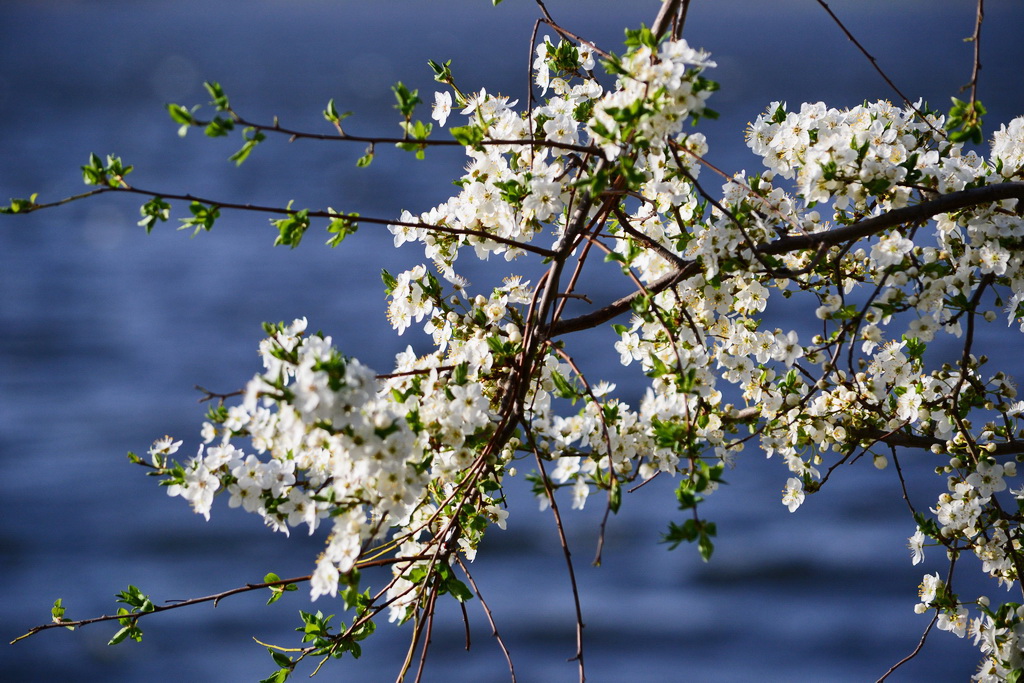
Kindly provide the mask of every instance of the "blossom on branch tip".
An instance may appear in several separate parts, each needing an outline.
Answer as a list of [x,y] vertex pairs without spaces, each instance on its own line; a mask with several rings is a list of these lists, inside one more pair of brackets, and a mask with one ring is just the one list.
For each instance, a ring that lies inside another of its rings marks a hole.
[[438,121],[439,125],[443,127],[452,111],[452,98],[450,92],[435,92],[434,103],[432,107],[431,119]]

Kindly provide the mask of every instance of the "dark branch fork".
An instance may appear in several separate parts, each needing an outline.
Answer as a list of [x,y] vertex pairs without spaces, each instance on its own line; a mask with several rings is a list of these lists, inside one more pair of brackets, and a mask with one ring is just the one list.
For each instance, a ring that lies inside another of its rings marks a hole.
[[[836,246],[876,234],[893,227],[928,220],[938,215],[1007,199],[1024,199],[1024,182],[1007,182],[955,192],[911,206],[901,208],[845,226],[824,232],[784,237],[758,246],[755,253],[777,255],[807,249]],[[631,304],[641,293],[637,292],[621,298],[596,311],[573,318],[556,322],[550,330],[553,337],[591,328],[609,321],[629,310]],[[697,263],[692,261],[648,286],[648,293],[658,293],[697,273],[699,268]]]

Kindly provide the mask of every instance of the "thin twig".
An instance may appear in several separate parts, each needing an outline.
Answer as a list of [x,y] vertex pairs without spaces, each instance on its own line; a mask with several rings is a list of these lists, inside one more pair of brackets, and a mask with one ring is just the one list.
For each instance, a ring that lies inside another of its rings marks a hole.
[[[426,147],[442,147],[465,148],[465,144],[456,140],[438,140],[392,137],[349,135],[351,134],[328,134],[310,133],[282,127],[276,122],[271,125],[257,123],[245,119],[230,111],[237,125],[248,127],[261,131],[276,133],[288,136],[290,140],[305,139],[325,141],[354,142],[372,144],[407,144]],[[516,139],[492,139],[482,140],[476,143],[482,146],[518,146],[540,148],[547,148],[601,155],[600,147],[556,142],[538,138],[518,138]],[[211,122],[195,119],[191,126],[205,128]]]
[[572,659],[578,660],[579,683],[585,683],[585,672],[583,642],[583,630],[584,626],[578,588],[573,564],[562,521],[552,487],[539,453],[535,451],[535,456],[547,496],[555,519],[556,527],[566,563],[571,585],[576,616],[576,626],[577,648],[576,654]]
[[511,678],[511,683],[517,683],[516,677],[512,660],[508,649],[498,630],[491,611],[471,574],[460,557],[456,555],[455,560],[458,565],[463,572],[478,599],[491,627],[493,636],[496,640],[506,659],[508,665]]
[[[18,213],[28,213],[61,205],[74,200],[109,192],[120,192],[175,201],[196,202],[221,209],[235,210],[291,216],[297,214],[300,210],[274,206],[267,206],[248,203],[236,203],[219,201],[190,194],[161,193],[126,185],[117,187],[105,187],[80,195],[45,204],[32,204]],[[307,216],[314,218],[342,219],[357,223],[408,227],[447,234],[475,236],[536,254],[546,258],[553,256],[552,250],[505,238],[480,230],[456,228],[419,222],[412,222],[342,213],[331,211],[308,211]]]
[[[593,566],[600,566],[605,539],[607,523],[612,506],[613,496],[618,483],[614,468],[612,453],[613,448],[608,429],[608,425],[603,410],[597,410],[600,417],[602,433],[608,452],[608,469],[609,479],[608,498],[604,514],[600,523],[598,539]],[[592,403],[597,406],[601,405],[591,387],[584,374],[577,365],[572,357],[563,349],[553,347],[556,354],[563,358],[570,366],[583,385],[584,389]]]
[[977,0],[975,31],[971,39],[973,43],[973,67],[971,80],[968,86],[970,89],[970,102],[972,111],[977,99],[977,90],[979,74],[982,67],[980,59],[981,34],[981,30],[984,18],[984,0]]
[[876,60],[853,35],[842,22],[833,12],[824,0],[816,0],[820,6],[824,8],[829,15],[847,37],[860,51],[870,62],[872,66],[883,79],[898,95],[908,108],[913,109],[924,122],[931,127],[933,131],[936,130],[928,119],[909,99],[895,84],[881,68]]
[[908,655],[895,664],[884,674],[875,683],[881,683],[900,667],[915,657],[921,651],[932,628],[936,622],[939,614],[936,612],[922,635],[920,640],[914,650]]

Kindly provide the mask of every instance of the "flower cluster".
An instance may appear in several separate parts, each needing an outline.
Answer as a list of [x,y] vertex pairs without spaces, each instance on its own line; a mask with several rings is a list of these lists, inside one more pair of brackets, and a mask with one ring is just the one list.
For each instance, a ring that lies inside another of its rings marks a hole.
[[[164,466],[180,443],[165,437],[150,452],[176,494],[206,516],[218,490],[277,530],[331,523],[331,536],[313,574],[312,595],[333,594],[372,549],[392,553],[392,579],[383,592],[392,620],[403,621],[432,608],[425,589],[467,597],[450,573],[453,555],[473,559],[486,528],[506,524],[501,488],[520,460],[535,459],[534,491],[545,507],[563,487],[577,510],[597,491],[617,511],[625,483],[671,475],[686,523],[670,525],[666,542],[696,542],[705,560],[712,554],[715,526],[696,512],[743,450],[754,444],[786,466],[781,502],[794,513],[842,466],[866,455],[881,470],[906,447],[943,457],[944,490],[909,540],[914,564],[925,562],[925,545],[941,545],[952,558],[971,551],[987,574],[1003,585],[1020,585],[1020,490],[1008,489],[1020,453],[1024,408],[1008,375],[984,371],[987,358],[973,354],[977,326],[998,319],[982,302],[1001,301],[1024,331],[1024,219],[1015,198],[927,210],[941,196],[1021,178],[1024,173],[1024,117],[998,130],[987,159],[950,140],[943,115],[879,101],[840,111],[816,102],[791,111],[776,101],[748,127],[747,144],[764,161],[762,172],[726,177],[718,200],[699,185],[707,139],[684,123],[711,114],[705,102],[717,86],[701,74],[715,63],[682,40],[658,41],[644,30],[631,33],[631,49],[606,61],[611,86],[597,80],[592,45],[545,39],[536,47],[533,80],[546,97],[526,112],[506,96],[458,90],[446,70],[436,67],[455,93],[436,93],[432,118],[444,127],[458,108],[466,124],[450,128],[469,158],[455,196],[418,215],[406,210],[390,228],[396,245],[419,242],[434,269],[422,264],[385,279],[390,324],[400,335],[416,324],[433,340],[431,354],[399,353],[393,373],[380,378],[333,348],[329,337],[306,335],[304,321],[272,327],[261,349],[266,370],[250,382],[241,405],[219,408],[205,427],[206,447],[184,466]],[[572,344],[560,339],[564,303],[577,286],[558,279],[571,257],[582,271],[590,249],[600,250],[638,286],[626,305],[611,304],[593,327],[630,310],[629,324],[614,323],[614,353],[650,378],[635,407],[615,394],[614,384],[589,381],[572,360]],[[1021,669],[1024,618],[1014,604],[964,603],[936,573],[922,582],[917,612],[938,611],[938,627],[962,637],[971,632],[985,658],[979,681]],[[556,264],[536,284],[514,275],[485,294],[473,294],[455,266],[464,245],[480,260],[500,254],[507,262],[536,250]],[[780,299],[793,299],[821,331],[781,327],[772,316]],[[957,361],[938,364],[927,348],[941,334],[964,345]]]
[[[424,441],[411,430],[399,405],[379,396],[375,374],[356,360],[344,357],[332,346],[330,338],[319,335],[304,336],[306,322],[303,318],[288,325],[269,326],[270,335],[259,347],[265,370],[248,382],[243,403],[214,411],[214,421],[204,424],[205,447],[196,457],[168,472],[168,493],[188,499],[195,511],[208,516],[215,491],[223,490],[230,496],[229,505],[260,515],[269,527],[287,533],[289,528],[305,524],[311,533],[329,516],[332,532],[311,584],[313,596],[337,593],[339,573],[350,572],[368,541],[381,538],[390,527],[402,527],[427,494],[428,478],[420,465],[424,457]],[[250,441],[252,452],[247,453],[234,442],[242,437]]]

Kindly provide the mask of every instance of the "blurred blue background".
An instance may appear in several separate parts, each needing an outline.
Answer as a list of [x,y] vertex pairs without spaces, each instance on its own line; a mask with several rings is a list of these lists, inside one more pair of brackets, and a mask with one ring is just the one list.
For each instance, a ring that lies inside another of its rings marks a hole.
[[[413,331],[398,339],[386,324],[379,270],[401,270],[424,260],[416,247],[395,251],[386,230],[368,225],[336,251],[320,247],[313,231],[296,251],[271,247],[276,232],[261,215],[226,214],[213,232],[190,239],[166,223],[146,237],[132,197],[106,197],[28,216],[0,218],[0,558],[0,635],[8,641],[49,617],[50,604],[61,596],[71,619],[109,613],[116,592],[133,582],[159,602],[219,592],[275,572],[283,577],[309,574],[323,537],[272,535],[253,517],[218,502],[208,524],[124,459],[166,433],[185,439],[184,457],[195,451],[203,411],[193,384],[231,392],[258,370],[259,323],[305,316],[346,351],[383,372],[409,342],[425,348]],[[538,13],[532,1],[508,0],[495,9],[485,0],[348,2],[344,0],[4,1],[0,13],[0,199],[39,192],[42,202],[82,191],[78,169],[91,154],[115,153],[137,167],[132,179],[138,187],[203,194],[226,201],[325,207],[383,217],[424,210],[448,197],[464,163],[461,151],[431,151],[425,162],[383,147],[369,169],[355,169],[362,146],[269,139],[240,170],[226,160],[238,142],[177,136],[163,104],[206,102],[202,80],[220,80],[236,109],[251,119],[329,133],[320,113],[329,98],[356,114],[345,123],[353,134],[398,134],[389,86],[400,79],[432,101],[433,84],[426,60],[451,60],[459,84],[525,99],[530,30]],[[912,613],[920,576],[945,567],[934,549],[924,566],[913,567],[904,543],[914,530],[893,472],[860,461],[792,515],[779,503],[785,468],[750,451],[727,477],[730,484],[706,504],[720,536],[712,562],[704,565],[691,547],[669,552],[657,541],[675,512],[670,482],[659,482],[628,496],[621,514],[610,522],[603,567],[590,567],[602,505],[566,515],[582,591],[589,681],[873,680],[914,648],[928,619]],[[686,36],[713,53],[722,90],[710,102],[723,118],[700,124],[711,144],[710,160],[728,171],[756,168],[743,143],[743,127],[773,100],[847,106],[894,95],[812,0],[693,2]],[[298,608],[308,608],[304,587],[269,608],[259,593],[146,619],[144,643],[107,647],[112,625],[48,632],[0,650],[4,681],[256,681],[275,670],[264,650],[250,639],[293,646]],[[508,531],[492,533],[472,568],[512,654],[521,681],[575,681],[572,603],[552,520],[514,486]],[[974,3],[941,0],[894,2],[838,0],[830,3],[904,91],[943,110],[970,76]],[[989,131],[1024,111],[1023,4],[988,1],[980,95],[989,109]],[[448,605],[435,630],[427,681],[502,681],[508,674],[478,605],[469,604],[474,646],[467,654],[459,611]],[[621,50],[622,28],[652,21],[658,2],[548,0],[556,20],[608,49]],[[338,662],[320,674],[328,680],[391,680],[399,667],[409,629],[382,624],[360,661]],[[978,660],[970,642],[936,632],[920,656],[893,680],[965,680]],[[613,333],[603,329],[573,347],[635,403],[644,377],[617,365]],[[956,587],[968,598],[992,587],[973,581],[974,565],[965,562]],[[925,454],[906,455],[905,469],[925,475],[937,463]],[[933,481],[910,490],[920,508],[934,503]],[[513,267],[491,262],[489,270],[505,276]],[[802,325],[791,310],[780,324]]]

